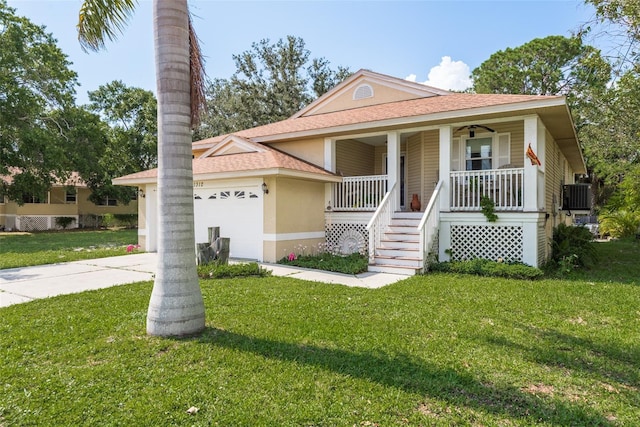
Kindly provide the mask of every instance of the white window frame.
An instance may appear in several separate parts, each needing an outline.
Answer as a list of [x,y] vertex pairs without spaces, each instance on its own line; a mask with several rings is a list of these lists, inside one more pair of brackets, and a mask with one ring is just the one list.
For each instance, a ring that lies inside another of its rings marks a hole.
[[[65,193],[65,203],[68,204],[77,204],[77,199],[78,193],[76,189],[74,188],[72,194],[70,191],[66,190]],[[70,200],[68,196],[73,195],[73,200]]]
[[[487,133],[478,133],[472,138],[463,136],[452,139],[451,150],[451,171],[467,171],[466,166],[467,159],[466,156],[466,148],[468,140],[492,138],[492,144],[491,169],[497,169],[503,166],[511,163],[511,133]],[[505,144],[501,148],[501,142]]]

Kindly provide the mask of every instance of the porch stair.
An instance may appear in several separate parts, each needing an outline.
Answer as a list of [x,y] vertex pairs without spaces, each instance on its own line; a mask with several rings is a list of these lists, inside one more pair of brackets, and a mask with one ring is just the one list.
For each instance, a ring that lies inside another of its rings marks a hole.
[[422,212],[394,212],[381,240],[380,246],[375,248],[374,263],[369,265],[368,270],[370,271],[404,275],[411,276],[419,273],[422,268],[423,264],[420,248],[420,236],[418,231],[418,227],[423,214]]

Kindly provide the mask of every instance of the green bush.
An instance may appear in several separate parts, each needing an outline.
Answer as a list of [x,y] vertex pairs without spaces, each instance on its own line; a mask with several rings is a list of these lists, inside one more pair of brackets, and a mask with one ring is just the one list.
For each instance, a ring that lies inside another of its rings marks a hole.
[[602,213],[599,218],[599,227],[601,235],[608,235],[615,238],[621,238],[633,236],[636,234],[640,225],[640,212],[636,212],[628,210],[618,210],[609,212]]
[[570,264],[576,267],[583,267],[593,262],[597,261],[595,249],[593,245],[593,235],[588,229],[583,226],[568,226],[564,224],[559,224],[554,230],[552,244],[552,252],[549,266],[557,268],[561,266],[568,267]]
[[256,276],[259,277],[271,276],[271,271],[264,269],[257,263],[222,264],[212,263],[198,266],[198,275],[200,278],[207,279],[213,278],[214,279],[227,278]]
[[114,214],[113,216],[116,221],[120,224],[125,226],[128,228],[135,228],[137,225],[138,219],[138,215],[136,214]]
[[66,217],[57,217],[55,218],[55,222],[56,226],[60,228],[65,229],[71,225],[75,220],[75,218],[73,217],[68,217],[64,216]]
[[544,274],[540,269],[520,263],[512,263],[498,262],[490,260],[477,258],[470,260],[435,263],[430,266],[430,271],[466,274],[472,274],[482,276],[500,277],[513,279],[534,280],[541,278]]
[[289,260],[289,256],[283,258],[277,263],[327,271],[339,272],[346,274],[357,274],[368,271],[368,258],[358,253],[355,253],[345,256],[333,254],[327,252],[314,255],[301,255]]

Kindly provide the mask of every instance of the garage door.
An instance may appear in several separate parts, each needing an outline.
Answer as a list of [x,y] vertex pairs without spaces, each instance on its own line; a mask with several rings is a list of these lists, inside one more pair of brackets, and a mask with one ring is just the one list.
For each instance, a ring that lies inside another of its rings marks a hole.
[[263,212],[263,194],[259,185],[237,186],[223,185],[210,188],[194,188],[194,206],[196,243],[207,242],[208,238],[208,227],[220,226],[220,237],[230,237],[230,257],[262,260]]

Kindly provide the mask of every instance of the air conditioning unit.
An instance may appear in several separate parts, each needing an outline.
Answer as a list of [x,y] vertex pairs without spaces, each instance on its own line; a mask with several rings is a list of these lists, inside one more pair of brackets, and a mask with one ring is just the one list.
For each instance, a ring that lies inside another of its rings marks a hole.
[[563,185],[563,199],[562,210],[571,211],[590,211],[592,207],[592,199],[591,184],[575,184],[573,185]]

